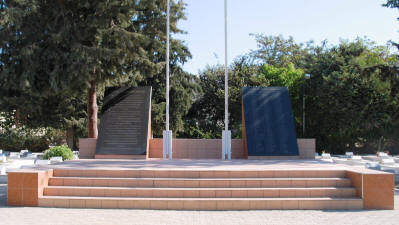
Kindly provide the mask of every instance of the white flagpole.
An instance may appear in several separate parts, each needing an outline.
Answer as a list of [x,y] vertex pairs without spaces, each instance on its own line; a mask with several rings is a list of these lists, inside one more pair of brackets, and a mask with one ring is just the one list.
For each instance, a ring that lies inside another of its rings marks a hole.
[[222,159],[225,159],[227,155],[227,159],[231,160],[231,131],[228,130],[228,122],[229,124],[228,115],[228,55],[227,28],[227,0],[224,0],[224,16],[225,22],[224,26],[225,26],[224,32],[225,40],[225,63],[224,67],[225,71],[225,122],[224,120],[225,125],[225,129],[222,134]]
[[166,130],[169,130],[169,47],[169,40],[170,14],[170,0],[167,0],[167,17],[166,38]]
[[169,124],[169,71],[169,60],[170,38],[170,0],[167,0],[167,9],[166,36],[166,129],[163,133],[163,158],[166,159],[168,155],[169,159],[172,159],[172,132],[168,129],[170,129]]

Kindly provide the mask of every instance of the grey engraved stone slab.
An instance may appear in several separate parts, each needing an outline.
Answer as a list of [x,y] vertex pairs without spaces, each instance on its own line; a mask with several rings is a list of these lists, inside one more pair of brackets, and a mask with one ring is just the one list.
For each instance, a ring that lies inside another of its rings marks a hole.
[[116,88],[108,88],[105,93],[104,103],[101,110],[102,115],[100,122],[99,133],[96,148],[96,154],[103,155],[145,155],[147,148],[148,130],[151,101],[152,87],[138,87],[134,88],[130,87],[118,87]]

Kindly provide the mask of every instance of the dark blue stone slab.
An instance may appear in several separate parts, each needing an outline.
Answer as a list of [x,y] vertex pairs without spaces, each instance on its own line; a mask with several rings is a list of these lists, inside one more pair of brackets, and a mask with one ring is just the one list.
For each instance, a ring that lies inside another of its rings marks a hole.
[[293,117],[288,89],[285,87],[243,87],[242,91],[243,93],[244,114],[245,120],[246,140],[248,152],[248,156],[295,156],[299,155]]
[[148,142],[148,136],[149,122],[151,118],[149,118],[151,107],[151,87],[138,87],[134,88],[130,87],[116,87],[106,89],[103,105],[101,111],[101,115],[99,133],[96,148],[96,154],[103,155],[146,155],[146,153]]

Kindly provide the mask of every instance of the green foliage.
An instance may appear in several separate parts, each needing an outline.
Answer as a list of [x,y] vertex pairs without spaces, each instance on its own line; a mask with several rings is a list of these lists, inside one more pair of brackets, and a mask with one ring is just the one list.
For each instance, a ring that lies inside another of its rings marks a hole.
[[52,157],[62,157],[63,160],[72,160],[74,155],[73,154],[72,150],[65,145],[61,145],[63,146],[56,146],[52,148],[46,150],[43,155],[43,159],[49,159]]
[[[209,67],[200,72],[198,82],[203,92],[197,97],[185,119],[187,126],[184,131],[179,133],[179,137],[196,138],[221,138],[221,132],[224,126],[224,69],[221,65],[213,67]],[[229,70],[229,127],[232,131],[232,138],[241,138],[241,90],[243,86],[258,86],[262,85],[257,77],[260,71],[260,67],[256,65],[252,65],[248,64],[248,57],[243,57],[236,60]]]
[[[93,79],[98,87],[99,103],[105,86],[128,85],[126,86],[152,85],[153,91],[152,112],[155,136],[160,136],[164,128],[165,100],[165,45],[166,35],[165,28],[166,18],[165,13],[166,5],[164,0],[148,1],[110,1],[106,0],[94,1],[87,0],[79,1],[68,0],[62,1],[7,1],[7,8],[2,1],[0,25],[0,92],[0,111],[11,112],[16,110],[22,123],[30,127],[49,127],[66,129],[72,127],[77,135],[83,135],[87,133],[85,124],[89,116],[86,112],[87,87]],[[187,112],[199,87],[192,81],[196,78],[183,71],[180,67],[192,56],[182,41],[171,38],[171,126],[174,131],[182,131],[185,125],[182,118]],[[171,1],[171,33],[184,33],[177,26],[178,21],[185,18],[184,12],[185,4],[181,1]]]

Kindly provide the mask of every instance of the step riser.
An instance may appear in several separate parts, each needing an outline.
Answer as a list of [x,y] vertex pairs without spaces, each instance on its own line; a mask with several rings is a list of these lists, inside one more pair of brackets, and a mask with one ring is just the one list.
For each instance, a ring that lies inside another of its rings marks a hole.
[[133,209],[158,209],[181,210],[260,210],[271,209],[269,210],[290,209],[294,210],[299,209],[318,209],[345,210],[363,209],[363,201],[359,199],[353,200],[232,200],[152,200],[127,200],[81,199],[59,199],[39,198],[39,206],[44,207],[82,208],[110,208]]
[[132,189],[128,190],[124,189],[91,188],[56,188],[48,187],[44,189],[44,196],[66,196],[97,197],[130,197],[179,198],[274,198],[317,197],[356,197],[356,190],[352,188],[338,189],[301,189],[303,190],[296,189],[286,190],[282,189],[262,190],[257,189],[253,190],[244,189],[240,190],[206,190],[202,189],[194,190],[186,190],[148,189]]
[[63,170],[56,169],[53,174],[56,177],[114,177],[135,178],[133,177],[142,178],[285,178],[283,177],[290,178],[332,178],[337,177],[341,178],[345,177],[346,173],[347,172],[339,170],[335,171],[327,170],[326,171],[320,170],[311,171],[307,170],[303,171],[292,170],[288,171],[238,171],[182,171],[152,170],[69,170],[61,169]]
[[253,188],[260,187],[348,187],[352,184],[349,179],[345,180],[268,180],[261,180],[263,181],[255,180],[220,180],[216,181],[212,180],[172,180],[174,179],[166,180],[148,180],[132,179],[128,180],[118,179],[105,179],[98,178],[94,179],[86,178],[60,178],[55,177],[49,179],[49,186],[90,186],[113,187],[164,187],[180,187],[203,188],[212,188],[219,187],[236,188],[249,187]]

